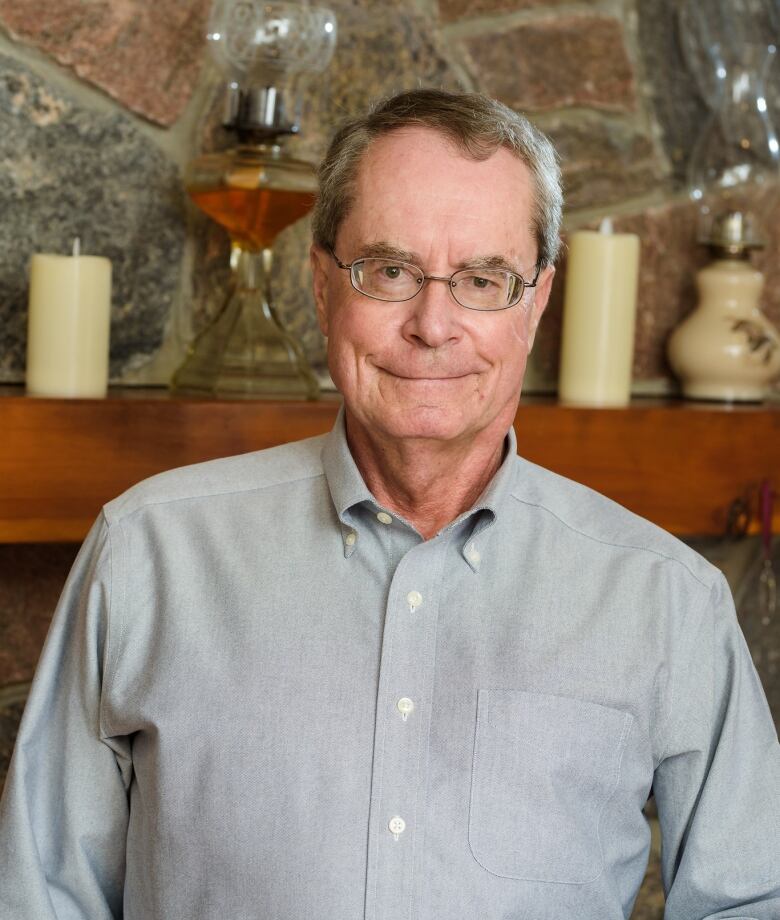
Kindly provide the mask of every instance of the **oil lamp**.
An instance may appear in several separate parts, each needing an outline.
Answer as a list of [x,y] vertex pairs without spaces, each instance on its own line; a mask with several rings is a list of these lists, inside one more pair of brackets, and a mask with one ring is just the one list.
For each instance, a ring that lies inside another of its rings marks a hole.
[[713,262],[697,272],[698,305],[673,331],[667,346],[668,357],[673,370],[681,380],[683,392],[687,398],[735,402],[762,401],[767,395],[770,382],[780,374],[780,334],[761,311],[759,303],[765,280],[763,274],[750,265],[750,253],[764,246],[756,237],[751,215],[738,211],[728,211],[716,215],[707,238],[701,241],[710,248],[714,256]]
[[212,8],[207,37],[214,56],[227,79],[224,125],[237,136],[237,145],[228,150],[195,158],[185,172],[185,188],[195,204],[230,234],[231,285],[227,297],[210,323],[188,348],[185,359],[172,378],[174,390],[203,392],[230,397],[267,397],[316,398],[320,389],[298,341],[285,329],[273,307],[270,285],[273,245],[279,233],[313,208],[317,179],[312,164],[292,158],[284,149],[284,138],[300,131],[304,80],[328,67],[336,42],[336,18],[329,9],[298,3],[262,0],[216,0]]

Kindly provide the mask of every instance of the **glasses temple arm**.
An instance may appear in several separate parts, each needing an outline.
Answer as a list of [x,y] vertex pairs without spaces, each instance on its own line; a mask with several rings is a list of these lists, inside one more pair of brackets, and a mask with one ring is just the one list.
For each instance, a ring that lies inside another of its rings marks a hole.
[[533,281],[528,282],[524,282],[524,286],[527,288],[536,286],[540,274],[542,269],[542,263],[537,261],[536,267],[536,271],[534,276]]
[[339,268],[347,270],[351,270],[351,264],[346,264],[342,262],[339,259],[334,250],[330,245],[326,247],[330,253]]

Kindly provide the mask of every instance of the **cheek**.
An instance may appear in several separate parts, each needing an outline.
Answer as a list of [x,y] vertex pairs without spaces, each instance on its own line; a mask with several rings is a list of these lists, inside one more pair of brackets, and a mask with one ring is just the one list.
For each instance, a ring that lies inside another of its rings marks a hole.
[[489,335],[482,334],[480,344],[483,355],[489,359],[493,367],[493,372],[483,383],[482,398],[489,403],[503,406],[507,400],[513,400],[521,388],[528,357],[529,324],[528,315],[519,314],[503,317],[502,321],[489,330]]
[[336,350],[353,353],[358,356],[380,354],[399,334],[390,316],[372,308],[372,304],[367,305],[356,300],[348,300],[343,302],[331,313],[329,342],[334,343]]
[[327,344],[329,368],[335,383],[342,389],[358,386],[362,388],[371,386],[376,373],[373,363],[389,350],[389,344],[392,335],[391,324],[376,311],[365,309],[365,304],[348,301],[344,301],[330,314],[329,333]]
[[525,308],[520,310],[512,315],[509,334],[516,346],[520,346],[527,355],[531,331],[530,329],[533,312],[533,304],[528,304]]
[[509,359],[516,370],[516,374],[522,379],[526,366],[530,349],[530,343],[532,339],[531,328],[531,321],[532,313],[530,309],[515,317],[512,326],[511,335],[507,336],[507,344],[511,351],[511,355]]
[[479,343],[477,348],[491,363],[500,367],[505,374],[512,368],[524,368],[529,350],[528,344],[530,337],[530,311],[513,311],[504,315],[496,314],[497,322],[490,324],[489,328],[482,327],[476,330],[475,341]]
[[355,355],[359,350],[359,345],[353,341],[352,330],[345,328],[344,318],[340,310],[339,313],[330,317],[329,332],[327,343],[328,364],[334,381],[340,386],[347,376],[354,377],[356,360]]
[[364,352],[364,345],[365,335],[359,314],[355,313],[346,306],[341,306],[336,312],[331,314],[330,323],[330,332],[328,341],[329,351],[336,355],[345,356],[356,353]]

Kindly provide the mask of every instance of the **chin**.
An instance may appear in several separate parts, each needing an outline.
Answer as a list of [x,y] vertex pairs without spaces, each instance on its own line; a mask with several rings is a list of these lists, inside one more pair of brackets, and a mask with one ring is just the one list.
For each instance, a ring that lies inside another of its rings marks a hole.
[[380,416],[370,421],[368,425],[382,430],[391,437],[399,439],[413,439],[454,440],[463,435],[469,426],[458,409],[450,407],[418,407],[411,408],[398,408],[385,412]]

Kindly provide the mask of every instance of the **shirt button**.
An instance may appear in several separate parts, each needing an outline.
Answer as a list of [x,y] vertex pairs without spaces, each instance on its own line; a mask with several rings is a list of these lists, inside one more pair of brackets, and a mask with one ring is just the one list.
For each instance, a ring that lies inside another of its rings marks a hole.
[[353,546],[356,542],[357,538],[357,534],[354,532],[350,532],[345,536],[345,541],[348,546]]
[[383,511],[379,511],[376,516],[379,521],[384,524],[388,524],[392,523],[392,517],[387,513]]
[[417,591],[410,591],[407,595],[407,601],[412,611],[417,607],[421,605],[422,601],[422,595]]
[[394,816],[390,821],[388,826],[390,831],[394,836],[396,840],[399,838],[400,834],[404,832],[406,826],[404,820],[399,816]]
[[414,704],[411,699],[404,697],[397,701],[397,709],[402,715],[404,721],[406,721],[408,716],[414,709]]

